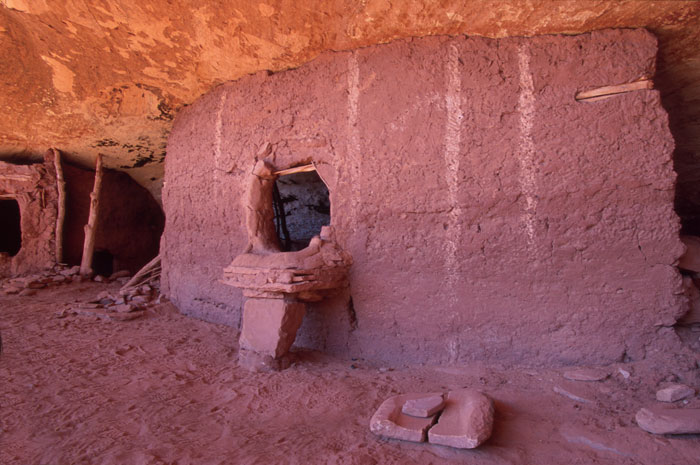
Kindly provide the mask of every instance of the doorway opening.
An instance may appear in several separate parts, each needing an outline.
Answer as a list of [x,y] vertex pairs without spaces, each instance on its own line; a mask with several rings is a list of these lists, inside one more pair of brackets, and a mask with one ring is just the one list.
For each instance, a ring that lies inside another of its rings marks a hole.
[[281,176],[276,180],[273,190],[273,205],[275,226],[280,245],[282,251],[295,251],[303,249],[308,246],[311,239],[320,233],[322,226],[330,225],[330,200],[328,188],[314,168],[308,171],[294,173]]
[[22,242],[21,225],[21,215],[18,202],[14,199],[0,199],[0,223],[3,225],[0,228],[0,253],[6,253],[10,256],[14,256],[20,251]]
[[114,268],[114,257],[109,251],[105,250],[96,250],[93,254],[92,268],[95,274],[104,276],[108,277],[113,274]]

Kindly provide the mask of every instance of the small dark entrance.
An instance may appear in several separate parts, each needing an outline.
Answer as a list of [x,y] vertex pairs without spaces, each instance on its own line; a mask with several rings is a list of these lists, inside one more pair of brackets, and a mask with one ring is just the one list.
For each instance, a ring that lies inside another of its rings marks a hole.
[[330,201],[328,188],[315,170],[295,173],[279,177],[275,183],[273,198],[276,231],[283,251],[291,251],[300,250],[307,247],[312,237],[319,234],[322,226],[330,224]]
[[113,272],[114,257],[109,251],[105,250],[96,250],[93,254],[93,259],[92,268],[95,274],[104,276],[109,277]]
[[21,248],[21,216],[18,202],[14,199],[0,199],[0,253],[6,253],[12,256],[16,255]]

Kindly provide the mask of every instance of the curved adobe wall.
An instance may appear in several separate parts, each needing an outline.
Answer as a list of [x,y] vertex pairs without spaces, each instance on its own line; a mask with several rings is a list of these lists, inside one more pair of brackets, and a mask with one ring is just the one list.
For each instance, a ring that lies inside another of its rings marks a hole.
[[238,326],[243,301],[239,291],[219,283],[223,269],[245,247],[247,239],[241,199],[257,153],[269,143],[274,150],[270,160],[280,169],[313,158],[330,189],[332,222],[340,245],[353,256],[350,292],[310,308],[296,344],[331,352],[390,362],[448,362],[472,359],[551,363],[601,363],[628,357],[641,358],[682,311],[681,281],[674,265],[683,248],[678,239],[678,220],[673,210],[672,140],[657,91],[643,90],[592,103],[575,102],[576,91],[628,82],[652,74],[657,41],[644,30],[611,30],[576,36],[550,36],[494,40],[459,36],[413,39],[347,52],[326,54],[297,69],[270,75],[262,73],[221,86],[179,113],[169,140],[163,197],[167,221],[162,243],[164,291],[185,314]]

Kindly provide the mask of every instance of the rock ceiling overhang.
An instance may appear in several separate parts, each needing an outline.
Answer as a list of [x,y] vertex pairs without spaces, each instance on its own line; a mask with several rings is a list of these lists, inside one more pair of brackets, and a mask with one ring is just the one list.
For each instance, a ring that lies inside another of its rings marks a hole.
[[[301,65],[327,50],[345,50],[407,37],[443,34],[460,34],[500,37],[559,33],[573,34],[606,28],[646,27],[659,37],[660,49],[657,83],[669,112],[678,147],[676,166],[680,173],[680,191],[700,179],[700,127],[700,1],[636,1],[534,0],[521,1],[349,0],[216,1],[154,0],[0,0],[0,103],[0,158],[21,158],[39,155],[48,147],[60,148],[74,161],[90,166],[98,152],[105,154],[105,165],[126,171],[159,196],[167,137],[176,111],[220,83],[261,70],[280,70]],[[693,194],[687,189],[691,207]]]

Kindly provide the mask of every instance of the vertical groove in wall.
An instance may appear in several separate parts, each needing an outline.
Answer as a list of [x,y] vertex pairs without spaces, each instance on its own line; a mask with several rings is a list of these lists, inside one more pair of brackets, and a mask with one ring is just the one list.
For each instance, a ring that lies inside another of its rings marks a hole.
[[534,250],[535,234],[534,229],[537,204],[537,190],[535,166],[535,148],[532,135],[532,131],[535,114],[534,86],[530,69],[530,55],[526,45],[522,44],[518,49],[520,91],[518,105],[518,112],[520,116],[520,141],[518,149],[518,158],[520,165],[520,173],[519,178],[522,192],[525,197],[526,203],[523,219],[528,238],[528,248],[531,254]]
[[222,118],[226,97],[226,93],[222,92],[217,106],[214,136],[215,136],[214,151],[214,171],[216,190],[216,195],[218,196],[222,194],[222,186],[223,188],[222,176],[224,171],[223,164],[224,163],[222,150],[223,128]]
[[359,68],[356,53],[352,52],[349,57],[348,68],[348,129],[349,181],[351,185],[350,214],[350,226],[354,231],[358,222],[357,216],[360,200],[360,193],[359,184],[361,180],[360,157],[359,112],[359,98],[360,94],[359,83],[360,77]]
[[[446,116],[444,161],[445,165],[445,178],[447,183],[449,208],[447,225],[445,253],[446,283],[447,288],[445,294],[452,308],[451,316],[454,320],[457,316],[456,311],[457,300],[456,287],[458,283],[458,275],[459,265],[457,256],[462,229],[460,218],[463,212],[458,199],[459,187],[461,129],[463,114],[461,107],[461,78],[459,70],[459,50],[453,43],[450,47],[446,67],[447,87],[445,96]],[[459,345],[458,340],[449,340],[447,346],[450,362],[458,360]]]

